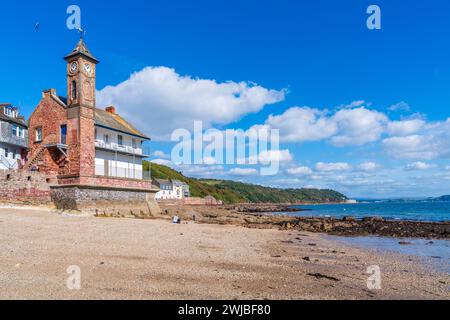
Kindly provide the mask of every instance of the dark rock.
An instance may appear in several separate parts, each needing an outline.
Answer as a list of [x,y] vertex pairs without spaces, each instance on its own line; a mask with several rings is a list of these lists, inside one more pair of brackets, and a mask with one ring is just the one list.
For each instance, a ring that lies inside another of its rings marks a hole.
[[302,259],[309,262],[311,261],[310,257],[303,257]]
[[306,275],[314,277],[317,279],[325,279],[337,282],[341,280],[334,277],[330,276],[329,276],[319,273],[309,273]]
[[384,218],[380,217],[366,217],[361,221],[366,222],[383,222],[384,220]]

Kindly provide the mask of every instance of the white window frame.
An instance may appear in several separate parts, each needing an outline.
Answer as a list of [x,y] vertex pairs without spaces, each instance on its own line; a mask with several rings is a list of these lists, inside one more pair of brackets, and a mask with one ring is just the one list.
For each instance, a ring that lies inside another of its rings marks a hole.
[[42,127],[39,127],[35,129],[35,141],[38,142],[42,142],[42,131],[43,133]]

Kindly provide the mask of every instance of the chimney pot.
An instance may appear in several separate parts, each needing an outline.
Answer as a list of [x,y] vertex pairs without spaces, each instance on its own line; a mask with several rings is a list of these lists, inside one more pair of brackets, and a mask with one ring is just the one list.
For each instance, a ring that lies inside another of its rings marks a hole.
[[116,114],[116,108],[114,106],[110,106],[105,109],[106,111],[107,112],[112,114]]

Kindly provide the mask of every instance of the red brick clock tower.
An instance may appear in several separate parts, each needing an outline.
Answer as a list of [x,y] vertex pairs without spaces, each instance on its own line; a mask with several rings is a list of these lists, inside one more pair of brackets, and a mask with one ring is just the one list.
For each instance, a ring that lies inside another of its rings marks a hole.
[[70,142],[69,148],[70,174],[82,177],[92,177],[95,173],[95,111],[96,103],[95,99],[96,77],[96,66],[99,62],[90,52],[81,38],[74,50],[64,58],[67,62],[67,114],[68,130],[67,134]]

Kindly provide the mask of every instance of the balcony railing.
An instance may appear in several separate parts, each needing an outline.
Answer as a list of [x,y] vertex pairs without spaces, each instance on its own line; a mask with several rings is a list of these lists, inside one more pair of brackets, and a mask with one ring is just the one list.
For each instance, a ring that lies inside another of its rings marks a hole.
[[146,155],[145,150],[142,148],[134,148],[130,146],[120,145],[116,143],[107,143],[101,140],[96,140],[95,142],[95,146],[99,148],[100,148],[113,151],[121,152],[133,155],[137,155],[141,156]]

